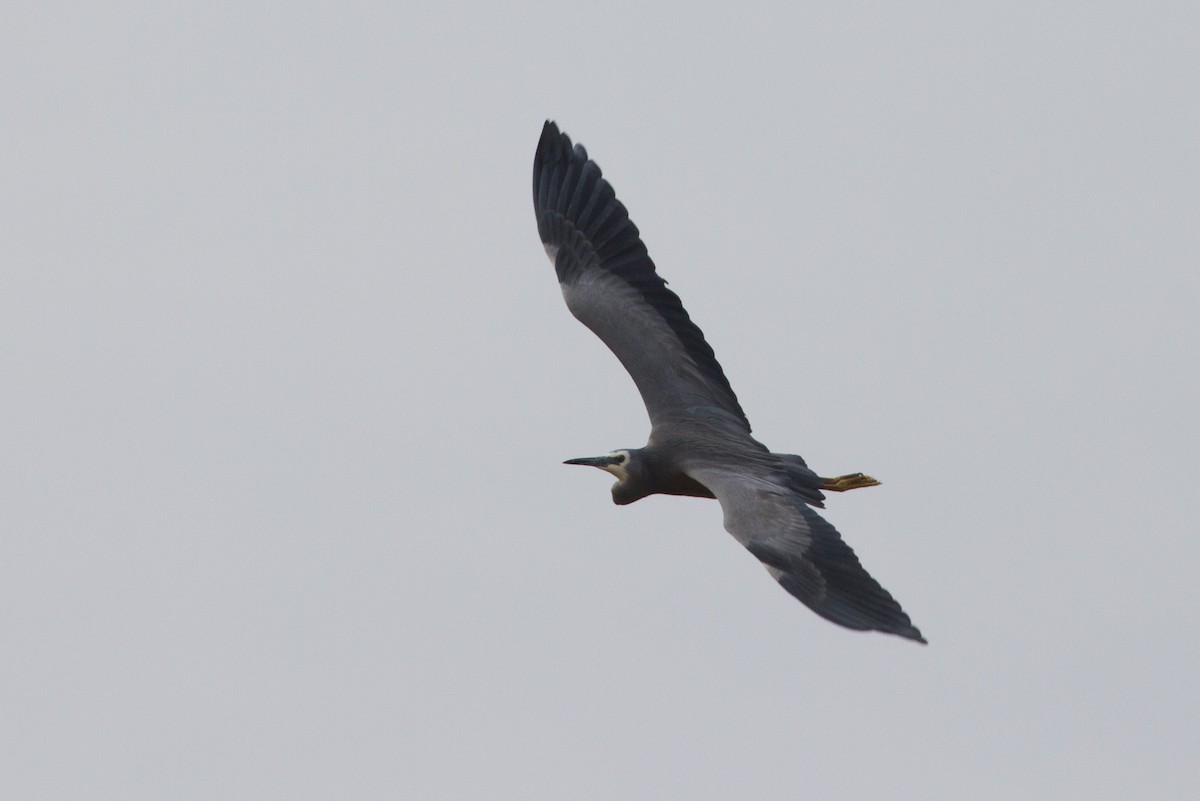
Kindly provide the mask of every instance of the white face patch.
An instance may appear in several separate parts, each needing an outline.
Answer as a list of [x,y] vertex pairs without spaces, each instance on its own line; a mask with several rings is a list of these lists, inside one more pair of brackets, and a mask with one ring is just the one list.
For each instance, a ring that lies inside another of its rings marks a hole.
[[628,475],[626,468],[630,457],[629,452],[624,450],[618,450],[607,455],[613,458],[621,457],[621,463],[617,464],[611,464],[603,466],[603,469],[612,474],[617,478],[619,482],[623,482],[627,479]]

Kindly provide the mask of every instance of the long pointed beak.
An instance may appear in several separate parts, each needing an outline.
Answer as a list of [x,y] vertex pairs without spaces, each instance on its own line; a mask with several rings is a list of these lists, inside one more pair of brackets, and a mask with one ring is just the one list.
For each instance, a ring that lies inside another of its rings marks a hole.
[[591,466],[603,469],[615,463],[614,457],[606,456],[598,457],[585,457],[566,460],[563,464],[572,465],[582,465]]

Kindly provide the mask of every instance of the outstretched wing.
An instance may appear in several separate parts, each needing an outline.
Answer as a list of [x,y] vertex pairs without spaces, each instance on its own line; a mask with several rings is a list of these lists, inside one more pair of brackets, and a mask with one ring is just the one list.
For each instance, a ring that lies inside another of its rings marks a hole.
[[612,350],[636,383],[653,424],[701,418],[750,433],[750,426],[714,354],[676,296],[657,273],[635,226],[596,163],[551,121],[546,121],[536,153],[533,172],[533,198],[539,234],[555,267],[569,310]]
[[865,571],[851,548],[841,538],[837,530],[793,492],[766,475],[749,475],[718,467],[697,467],[686,472],[714,493],[723,510],[725,528],[761,562],[782,587],[822,617],[850,629],[882,631],[924,643],[925,639],[893,597]]

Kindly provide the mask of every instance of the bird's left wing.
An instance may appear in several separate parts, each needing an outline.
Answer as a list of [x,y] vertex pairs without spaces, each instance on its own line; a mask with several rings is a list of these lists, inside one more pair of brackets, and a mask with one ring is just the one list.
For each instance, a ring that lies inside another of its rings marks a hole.
[[626,209],[582,146],[576,145],[551,122],[546,121],[535,157],[533,173],[533,198],[539,234],[554,265],[569,309],[613,351],[636,383],[653,425],[700,418],[731,431],[751,432],[749,424],[713,352],[675,294],[660,277]]
[[743,470],[699,465],[685,472],[713,492],[722,506],[725,528],[757,558],[781,586],[819,615],[835,623],[855,630],[877,630],[925,643],[924,638],[892,596],[862,567],[856,555],[833,527],[774,475],[758,469]]

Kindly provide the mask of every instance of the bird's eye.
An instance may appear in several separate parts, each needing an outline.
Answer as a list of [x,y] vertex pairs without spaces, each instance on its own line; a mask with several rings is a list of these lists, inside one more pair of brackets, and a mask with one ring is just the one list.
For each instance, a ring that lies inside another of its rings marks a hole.
[[615,459],[617,464],[624,464],[627,458],[625,454],[621,453],[616,455]]

